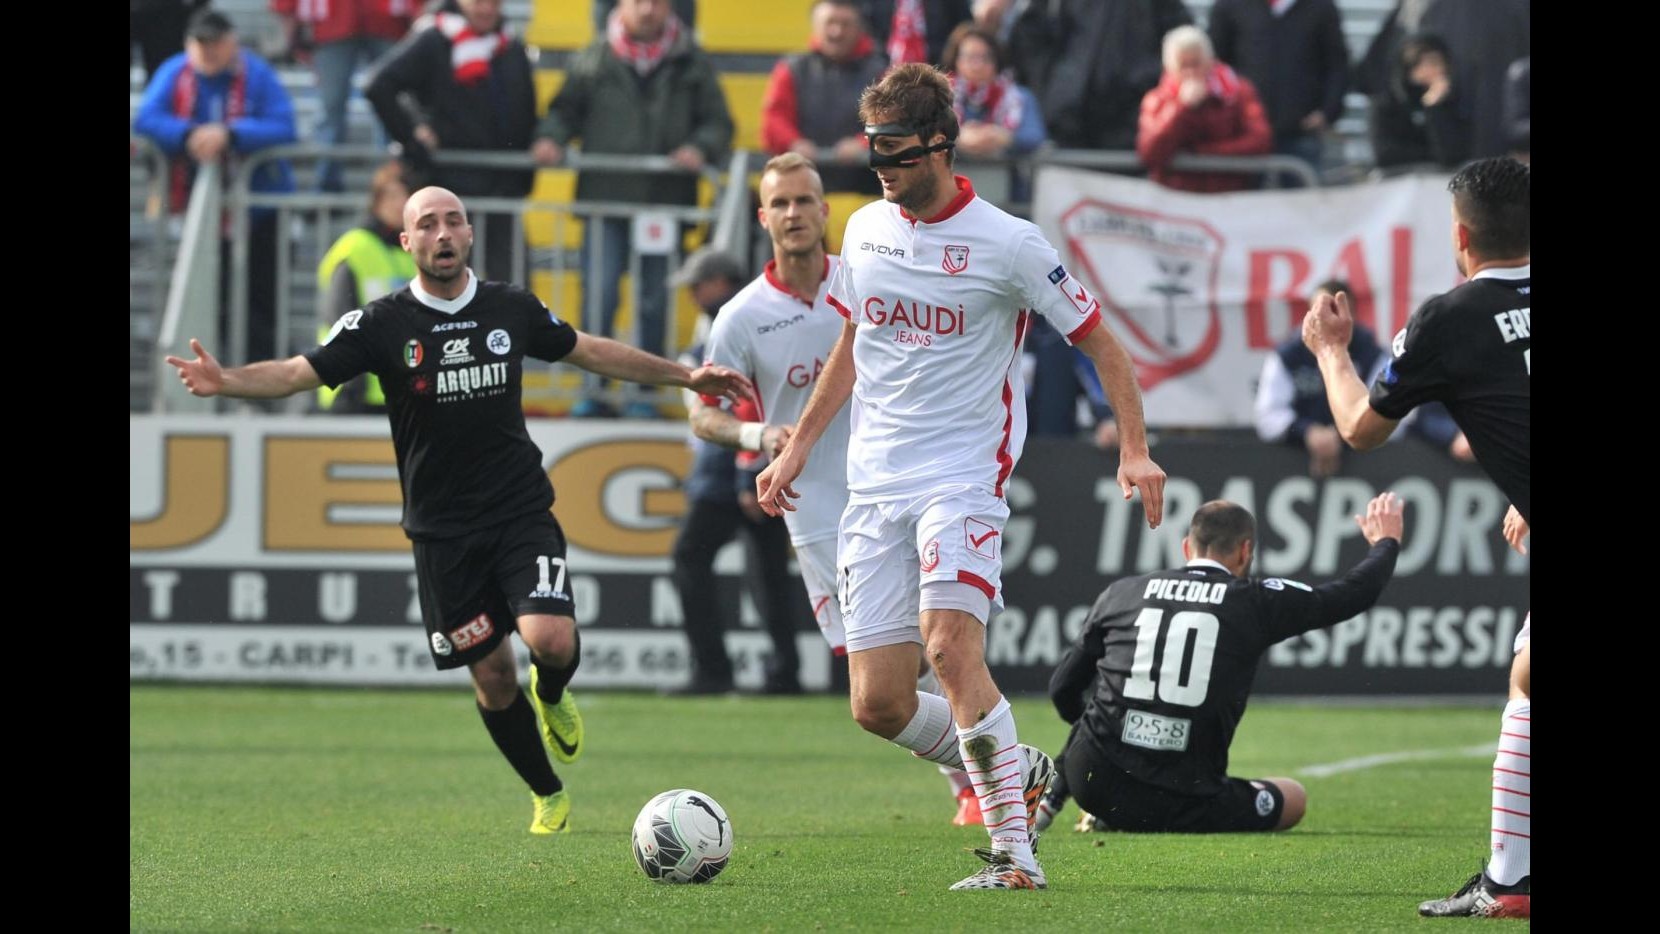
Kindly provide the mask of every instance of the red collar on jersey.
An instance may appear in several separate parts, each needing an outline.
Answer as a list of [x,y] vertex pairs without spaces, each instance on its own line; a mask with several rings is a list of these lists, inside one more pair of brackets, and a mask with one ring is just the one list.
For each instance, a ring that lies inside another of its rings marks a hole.
[[[776,258],[767,262],[764,268],[764,277],[768,284],[777,290],[810,307],[814,304],[813,300],[802,298],[791,291],[787,284],[776,276],[777,262]],[[824,264],[820,280],[821,284],[829,273],[829,256],[827,252],[824,256]]]
[[[955,174],[954,179],[959,193],[936,215],[921,220],[922,223],[931,224],[939,223],[955,215],[976,196],[970,180],[966,177]],[[903,208],[899,208],[902,217],[914,224],[919,220]]]

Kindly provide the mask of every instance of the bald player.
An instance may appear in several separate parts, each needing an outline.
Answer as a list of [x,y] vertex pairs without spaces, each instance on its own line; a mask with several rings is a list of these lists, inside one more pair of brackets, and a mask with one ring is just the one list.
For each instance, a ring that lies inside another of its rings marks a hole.
[[[374,373],[383,385],[404,500],[402,525],[413,544],[420,606],[436,668],[468,667],[482,720],[496,745],[534,794],[533,834],[568,832],[571,801],[547,758],[574,762],[583,748],[582,718],[567,686],[581,659],[563,532],[551,512],[554,496],[539,450],[529,436],[520,402],[524,358],[566,362],[599,375],[659,385],[670,385],[732,400],[752,398],[746,378],[727,368],[708,365],[694,370],[608,339],[584,334],[557,318],[537,297],[516,285],[483,281],[468,267],[474,236],[463,202],[447,189],[428,187],[414,193],[405,205],[400,244],[414,259],[418,276],[405,287],[340,317],[323,343],[301,355],[226,369],[193,338],[194,359],[166,357],[193,395],[274,399]],[[509,634],[517,630],[531,656],[530,696],[520,690]]]

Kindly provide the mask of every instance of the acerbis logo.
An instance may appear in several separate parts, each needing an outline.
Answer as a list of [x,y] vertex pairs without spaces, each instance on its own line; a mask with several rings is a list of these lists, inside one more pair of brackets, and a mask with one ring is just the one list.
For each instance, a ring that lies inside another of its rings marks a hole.
[[363,312],[360,308],[348,312],[336,321],[323,341],[323,345],[327,345],[343,330],[354,330],[358,329]]
[[896,248],[881,244],[875,244],[868,242],[863,242],[861,245],[861,251],[873,252],[881,255],[886,255],[893,256],[897,258],[904,258],[906,254],[904,248]]
[[442,322],[437,324],[432,328],[432,332],[436,333],[454,330],[463,330],[476,328],[480,325],[475,321],[464,320],[462,321],[456,321]]

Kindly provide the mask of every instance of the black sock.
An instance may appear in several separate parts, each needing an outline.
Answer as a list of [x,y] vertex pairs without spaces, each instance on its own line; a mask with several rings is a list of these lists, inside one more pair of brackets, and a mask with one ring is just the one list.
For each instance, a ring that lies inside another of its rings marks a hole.
[[561,701],[564,689],[569,683],[581,661],[580,631],[573,631],[574,650],[569,664],[562,668],[541,662],[533,656],[532,661],[539,673],[537,688],[538,697],[545,703],[555,704]]
[[540,734],[535,712],[521,689],[509,707],[499,711],[489,710],[480,705],[478,709],[489,733],[500,751],[535,794],[545,796],[562,790],[563,786],[549,762]]

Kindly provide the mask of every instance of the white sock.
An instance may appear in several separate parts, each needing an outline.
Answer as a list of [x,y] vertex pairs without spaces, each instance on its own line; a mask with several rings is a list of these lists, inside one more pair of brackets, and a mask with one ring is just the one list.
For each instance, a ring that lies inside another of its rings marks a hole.
[[1027,811],[1023,795],[1024,775],[1023,757],[1019,749],[1015,720],[1006,698],[1000,698],[998,703],[982,721],[958,732],[967,773],[973,782],[993,849],[1008,854],[1021,869],[1036,870],[1037,866],[1031,847]]
[[[957,796],[965,789],[971,788],[972,784],[967,775],[960,768],[949,765],[942,764],[937,767],[951,784],[953,797]],[[917,682],[917,692],[926,694],[939,695],[943,693],[940,683],[932,668],[928,667],[919,676]],[[955,734],[955,724],[953,723],[951,732]]]
[[1491,858],[1486,870],[1488,877],[1501,885],[1513,885],[1530,874],[1531,814],[1530,698],[1509,700],[1505,708],[1493,774]]
[[892,742],[910,750],[914,755],[943,765],[961,769],[963,765],[959,744],[954,741],[958,731],[948,702],[942,696],[918,692],[918,710],[910,722]]

